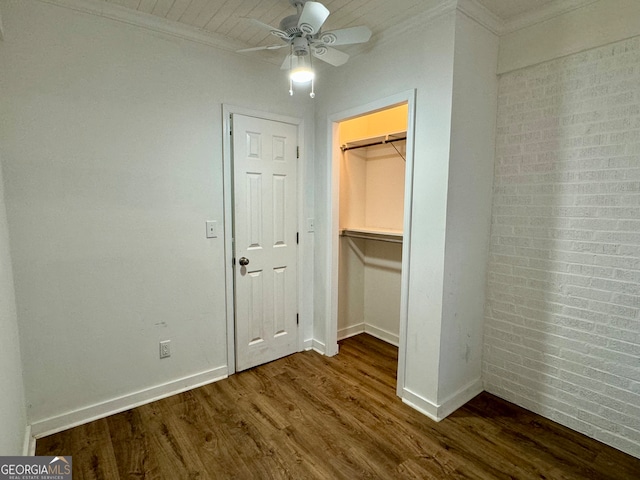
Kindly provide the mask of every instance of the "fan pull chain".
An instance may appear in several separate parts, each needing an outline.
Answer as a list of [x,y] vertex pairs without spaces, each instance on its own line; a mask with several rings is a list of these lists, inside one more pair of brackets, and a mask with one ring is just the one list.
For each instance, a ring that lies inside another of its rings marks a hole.
[[[311,87],[310,98],[315,98],[314,84],[315,78],[316,77],[312,77],[311,82]],[[313,68],[313,61],[311,52],[309,50],[309,65],[312,70]]]
[[[289,66],[289,72],[291,73],[293,66],[293,44],[290,44]],[[290,96],[293,96],[294,93],[293,88],[293,81],[290,75],[289,80],[290,87],[289,92]]]

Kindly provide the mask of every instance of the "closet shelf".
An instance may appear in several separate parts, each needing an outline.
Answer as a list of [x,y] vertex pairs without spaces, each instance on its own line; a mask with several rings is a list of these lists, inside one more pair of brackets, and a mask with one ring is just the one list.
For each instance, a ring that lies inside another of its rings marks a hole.
[[398,132],[372,137],[356,140],[352,140],[341,146],[341,150],[344,152],[349,150],[384,144],[404,140],[406,140],[407,132],[403,130],[402,132]]
[[346,228],[340,230],[340,236],[373,240],[395,243],[403,243],[403,232],[396,230],[374,229],[366,229]]

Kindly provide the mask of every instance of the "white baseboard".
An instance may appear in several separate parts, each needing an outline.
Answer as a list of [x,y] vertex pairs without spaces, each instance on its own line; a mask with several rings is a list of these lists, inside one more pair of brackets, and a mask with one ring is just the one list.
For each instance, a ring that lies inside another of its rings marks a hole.
[[439,405],[430,401],[406,388],[402,390],[402,402],[419,411],[433,420],[437,422],[441,421],[483,391],[483,385],[481,379],[476,379],[445,400]]
[[326,345],[323,343],[315,339],[313,339],[311,348],[318,353],[325,355],[326,353]]
[[303,350],[308,351],[312,349],[313,347],[313,339],[308,339],[303,341]]
[[335,353],[331,354],[328,354],[326,344],[315,339],[304,340],[304,349],[308,351],[309,350],[313,350],[321,355],[330,356],[337,354],[338,350],[337,342],[334,349]]
[[34,456],[35,454],[36,441],[32,434],[31,425],[27,425],[25,429],[25,434],[23,448],[23,456]]
[[484,391],[482,379],[478,378],[468,384],[446,399],[438,406],[438,418],[443,419],[465,404],[483,391]]
[[354,325],[338,330],[337,334],[338,340],[342,340],[351,337],[365,332],[365,323],[359,323],[361,324]]
[[369,334],[381,340],[391,344],[398,347],[399,343],[399,337],[398,335],[380,328],[368,324],[364,324],[364,332]]
[[351,326],[338,330],[338,340],[342,340],[362,333],[367,333],[381,340],[391,344],[397,347],[399,344],[399,337],[398,335],[380,328],[364,323],[359,323],[359,324]]
[[402,391],[402,401],[404,403],[437,422],[441,420],[437,416],[437,405],[404,387]]
[[223,366],[136,392],[72,411],[53,417],[33,422],[30,426],[30,436],[36,439],[118,413],[195,388],[226,378],[228,374],[228,366]]

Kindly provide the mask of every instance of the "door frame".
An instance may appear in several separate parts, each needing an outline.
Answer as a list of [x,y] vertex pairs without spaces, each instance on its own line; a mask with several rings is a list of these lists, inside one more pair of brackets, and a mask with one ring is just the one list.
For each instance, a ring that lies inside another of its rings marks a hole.
[[[234,256],[233,233],[233,214],[234,208],[233,175],[233,153],[231,131],[232,124],[231,115],[236,114],[295,125],[297,129],[297,142],[300,154],[298,159],[297,172],[297,231],[302,234],[300,230],[304,222],[304,207],[302,195],[305,175],[303,156],[305,151],[304,146],[304,119],[276,114],[228,104],[222,104],[223,140],[223,189],[224,209],[225,293],[227,337],[227,360],[228,376],[236,373],[235,299],[233,254]],[[301,279],[305,242],[305,235],[300,234],[297,252],[297,304],[298,312],[304,311],[302,302],[303,296]],[[303,317],[298,326],[297,351],[303,351],[303,334],[304,330]]]
[[342,157],[339,141],[339,123],[343,121],[403,104],[408,104],[408,116],[406,150],[402,267],[401,280],[401,297],[397,383],[396,391],[398,396],[402,396],[405,376],[409,291],[411,244],[411,227],[413,191],[415,113],[416,90],[412,89],[362,105],[330,115],[327,124],[327,149],[330,168],[328,174],[328,200],[330,207],[328,222],[331,227],[326,230],[329,236],[326,240],[328,247],[328,275],[326,289],[329,294],[327,298],[326,337],[325,355],[332,356],[338,353],[337,335],[338,313],[339,233],[340,161]]

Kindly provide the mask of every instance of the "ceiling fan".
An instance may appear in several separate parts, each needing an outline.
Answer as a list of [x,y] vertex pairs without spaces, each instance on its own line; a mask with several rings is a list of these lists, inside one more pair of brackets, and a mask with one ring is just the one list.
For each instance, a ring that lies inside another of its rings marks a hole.
[[301,0],[289,0],[292,6],[296,7],[297,13],[286,17],[281,20],[278,29],[254,19],[248,19],[256,25],[267,30],[285,43],[244,49],[237,52],[247,52],[265,50],[275,50],[288,47],[291,51],[284,60],[281,69],[290,71],[290,95],[293,95],[293,82],[300,83],[311,82],[311,98],[315,96],[313,85],[314,75],[310,59],[314,57],[334,66],[343,65],[349,59],[349,55],[331,47],[336,46],[363,43],[370,39],[372,32],[367,26],[359,26],[324,32],[320,30],[331,12],[320,2]]

